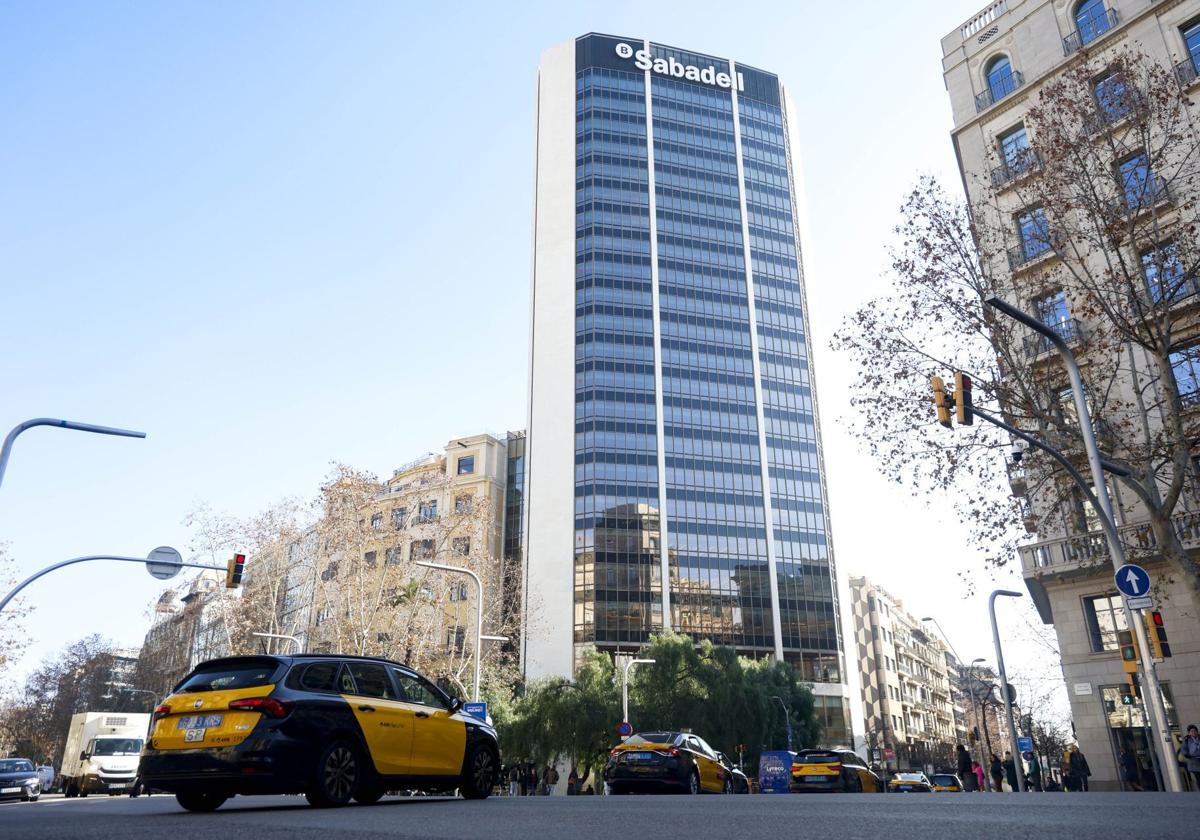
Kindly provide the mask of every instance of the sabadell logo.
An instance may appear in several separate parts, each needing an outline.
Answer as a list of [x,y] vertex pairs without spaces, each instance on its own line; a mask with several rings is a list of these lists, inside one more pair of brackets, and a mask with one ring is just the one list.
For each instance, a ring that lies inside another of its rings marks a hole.
[[683,64],[673,56],[665,58],[656,58],[646,49],[635,50],[631,45],[621,42],[616,45],[615,52],[622,59],[633,58],[635,66],[643,71],[648,70],[660,75],[700,82],[729,90],[735,84],[738,91],[744,91],[744,78],[740,71],[732,75],[726,72],[719,71],[712,65],[703,68],[688,64]]

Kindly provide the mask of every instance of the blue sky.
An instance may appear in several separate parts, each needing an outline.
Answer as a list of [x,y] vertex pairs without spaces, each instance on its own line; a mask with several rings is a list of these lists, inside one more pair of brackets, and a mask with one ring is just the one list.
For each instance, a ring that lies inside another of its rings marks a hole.
[[[805,249],[836,548],[841,573],[867,573],[910,601],[918,614],[935,610],[965,657],[992,656],[982,598],[967,598],[953,572],[980,567],[965,549],[929,556],[932,533],[943,547],[965,543],[965,533],[941,499],[924,508],[877,472],[848,436],[850,369],[828,349],[829,336],[855,304],[883,290],[884,252],[903,192],[924,171],[957,185],[938,40],[983,7],[983,0],[915,0],[909,3],[590,3],[463,4],[214,2],[208,3],[0,3],[0,420],[3,429],[31,416],[47,415],[145,429],[144,442],[35,430],[20,439],[0,494],[0,532],[24,573],[66,557],[99,552],[141,554],[160,544],[189,545],[183,515],[199,502],[245,515],[284,495],[309,495],[334,459],[384,473],[456,435],[524,427],[535,73],[541,49],[592,30],[657,41],[724,56],[780,73],[799,107],[811,229]],[[159,584],[136,567],[95,564],[34,584],[31,642],[19,671],[82,634],[99,631],[122,643],[140,643]]]

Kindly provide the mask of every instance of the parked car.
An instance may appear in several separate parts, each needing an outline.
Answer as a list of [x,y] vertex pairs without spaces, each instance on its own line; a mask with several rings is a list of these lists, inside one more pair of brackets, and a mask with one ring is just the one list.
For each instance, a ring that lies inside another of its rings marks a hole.
[[889,783],[890,790],[900,792],[932,792],[932,786],[928,778],[924,773],[914,772],[898,773]]
[[791,788],[793,792],[881,792],[882,786],[879,779],[852,750],[836,748],[829,750],[814,749],[802,750],[794,754],[792,765],[792,783]]
[[733,788],[732,792],[736,794],[748,794],[750,791],[750,784],[748,778],[744,772],[735,765],[732,762],[723,752],[717,752],[718,761],[722,764],[728,774],[732,776],[733,784]]
[[953,774],[934,774],[930,780],[933,792],[963,792],[963,787],[961,781],[957,775]]
[[688,733],[654,731],[634,734],[612,750],[604,775],[612,793],[618,795],[635,792],[734,793],[734,777],[718,759],[716,751],[698,736]]

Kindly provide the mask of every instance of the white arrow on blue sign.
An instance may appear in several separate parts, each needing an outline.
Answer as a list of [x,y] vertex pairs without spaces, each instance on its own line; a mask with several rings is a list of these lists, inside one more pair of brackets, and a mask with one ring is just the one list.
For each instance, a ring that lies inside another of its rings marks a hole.
[[1140,597],[1148,593],[1151,585],[1150,578],[1145,569],[1135,564],[1125,564],[1118,569],[1114,576],[1116,585],[1119,591],[1127,597],[1132,598]]

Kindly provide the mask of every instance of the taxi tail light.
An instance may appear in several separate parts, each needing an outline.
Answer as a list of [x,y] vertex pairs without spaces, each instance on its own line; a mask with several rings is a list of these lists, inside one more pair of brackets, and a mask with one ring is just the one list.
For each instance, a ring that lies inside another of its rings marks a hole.
[[155,719],[169,715],[171,712],[171,707],[166,703],[158,705],[154,710],[153,715]]
[[256,711],[272,718],[284,718],[290,713],[291,704],[272,698],[264,698],[260,697],[234,700],[228,703],[228,708],[232,710],[251,711]]
[[683,753],[677,748],[668,748],[670,749],[659,750],[655,751],[660,754],[669,757],[678,757]]

